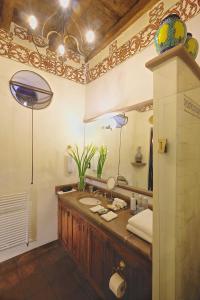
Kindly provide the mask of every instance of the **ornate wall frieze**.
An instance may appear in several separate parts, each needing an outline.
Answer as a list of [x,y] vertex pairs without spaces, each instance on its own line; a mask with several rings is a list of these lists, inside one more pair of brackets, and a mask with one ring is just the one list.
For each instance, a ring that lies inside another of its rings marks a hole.
[[79,68],[72,67],[61,61],[57,59],[56,55],[49,51],[48,50],[46,55],[38,54],[38,53],[13,42],[13,34],[0,29],[0,55],[8,58],[12,59],[21,63],[27,64],[39,69],[76,82],[78,83],[85,84],[85,65],[83,65]]
[[87,77],[87,83],[95,80],[115,67],[142,50],[152,43],[155,33],[158,28],[161,21],[166,15],[173,13],[179,14],[183,21],[186,21],[199,14],[200,12],[200,0],[181,0],[172,7],[166,11],[164,8],[164,2],[159,2],[153,9],[149,11],[149,24],[146,26],[139,32],[121,46],[118,49],[116,41],[112,43],[109,49],[109,56],[104,58],[102,61],[93,67],[89,68],[86,75]]
[[[73,66],[67,64],[67,61],[62,61],[58,59],[56,53],[50,51],[46,48],[46,54],[38,54],[37,51],[31,50],[15,42],[16,37],[24,41],[32,42],[32,35],[28,34],[27,30],[20,27],[15,24],[13,32],[7,32],[0,28],[0,55],[34,67],[76,82],[83,84],[92,82],[137,53],[144,49],[153,42],[154,35],[162,19],[167,15],[171,13],[179,14],[183,21],[187,21],[200,13],[200,0],[181,0],[169,9],[165,10],[163,1],[161,1],[148,12],[148,24],[139,32],[132,37],[121,46],[117,48],[117,39],[109,46],[109,55],[93,67],[90,67],[89,64],[81,64],[80,55],[75,53],[72,51],[68,51],[66,58],[71,60],[80,65],[77,69]],[[34,42],[40,47],[46,47],[46,40],[40,37],[35,38]]]
[[[48,47],[48,41],[46,38],[39,36],[35,36],[29,33],[28,30],[13,23],[13,37],[17,37],[19,39],[23,41],[28,41],[29,43],[33,43],[33,47],[34,49],[34,44],[38,47],[43,48],[47,48],[46,52],[47,51],[49,51],[47,47]],[[66,60],[70,60],[74,62],[79,64],[81,63],[81,59],[80,54],[73,52],[75,51],[67,50],[65,54],[65,58]]]

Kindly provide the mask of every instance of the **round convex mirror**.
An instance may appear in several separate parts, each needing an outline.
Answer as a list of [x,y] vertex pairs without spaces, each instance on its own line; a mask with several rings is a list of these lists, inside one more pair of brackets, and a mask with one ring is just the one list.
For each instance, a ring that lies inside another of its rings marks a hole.
[[109,179],[108,177],[107,184],[107,189],[109,190],[113,190],[116,184],[116,181],[114,177],[110,177]]
[[9,83],[10,89],[12,94],[16,101],[25,107],[32,109],[36,109],[37,110],[45,108],[50,104],[53,94],[49,85],[47,81],[42,77],[38,74],[32,71],[27,70],[23,70],[14,74]]

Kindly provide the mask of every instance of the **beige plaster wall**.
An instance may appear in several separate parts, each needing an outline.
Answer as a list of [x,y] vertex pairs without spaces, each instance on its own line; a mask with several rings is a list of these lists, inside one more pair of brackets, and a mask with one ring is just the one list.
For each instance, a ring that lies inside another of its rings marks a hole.
[[[198,300],[200,296],[199,280],[200,264],[199,254],[200,250],[200,243],[197,237],[200,224],[199,212],[200,208],[199,202],[200,192],[199,188],[200,172],[200,160],[199,156],[200,150],[198,134],[200,129],[200,119],[197,117],[185,111],[184,102],[185,97],[187,96],[200,106],[199,90],[200,88],[200,82],[185,63],[180,59],[175,57],[154,68],[154,142],[154,196],[153,200],[154,208],[153,275],[153,300],[185,300],[189,299]],[[157,144],[158,138],[166,138],[168,141],[168,152],[164,154],[158,153],[158,148]]]
[[[92,82],[87,85],[86,94],[86,101],[85,118],[89,118],[103,113],[109,110],[113,110],[142,102],[153,98],[153,76],[145,67],[145,63],[157,55],[154,45],[152,44],[143,50],[108,72],[101,77]],[[200,18],[200,14],[186,22],[188,31],[193,33],[193,34],[198,40],[200,45],[200,35],[199,30]],[[128,29],[128,34],[127,39],[131,36],[130,31],[134,35],[135,31],[135,27],[133,26]],[[138,19],[137,25],[138,31],[142,29],[145,23],[141,24]],[[123,35],[127,36],[127,31],[118,38],[124,42]],[[197,58],[197,62],[200,63],[200,52]],[[170,5],[172,5],[172,1],[170,1]],[[99,53],[99,59],[101,56]]]
[[[178,104],[177,108],[178,116],[178,125],[179,129],[177,137],[178,142],[177,149],[177,200],[176,235],[176,289],[176,300],[188,299],[192,299],[196,300],[200,299],[199,274],[200,276],[200,260],[199,256],[200,250],[199,228],[200,224],[200,205],[199,201],[200,197],[200,141],[199,137],[200,127],[200,115],[193,115],[190,113],[185,111],[184,103],[185,99],[189,100],[192,103],[196,103],[200,109],[200,80],[199,82],[198,87],[188,91],[180,92],[178,95]],[[180,67],[182,69],[182,62]]]
[[[29,245],[29,247],[23,246],[10,249],[0,253],[0,261],[4,260],[35,247],[57,239],[57,203],[54,191],[56,184],[62,184],[74,181],[76,177],[75,174],[68,176],[66,167],[64,153],[66,149],[66,145],[75,143],[83,145],[84,130],[84,126],[82,121],[84,113],[84,103],[85,87],[83,86],[55,76],[29,67],[5,58],[0,58],[0,125],[0,195],[5,195],[14,193],[27,191],[32,199],[36,217],[36,224],[37,240]],[[8,82],[14,73],[23,69],[32,70],[43,76],[49,83],[54,93],[53,101],[48,108],[38,111],[34,111],[34,182],[33,186],[30,185],[31,177],[31,110],[24,108],[15,101],[10,93]]]

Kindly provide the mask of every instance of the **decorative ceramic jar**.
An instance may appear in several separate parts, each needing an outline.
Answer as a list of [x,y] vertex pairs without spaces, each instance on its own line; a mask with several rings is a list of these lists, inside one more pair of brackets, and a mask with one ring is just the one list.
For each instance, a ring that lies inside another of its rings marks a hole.
[[187,50],[191,55],[195,60],[198,54],[199,46],[199,45],[197,40],[193,37],[191,33],[187,33],[187,38],[185,43],[185,47]]
[[140,145],[137,149],[137,151],[135,157],[135,162],[138,163],[142,163],[143,156],[141,152],[141,147]]
[[184,44],[186,40],[187,36],[187,31],[185,23],[183,22],[177,14],[172,14],[170,15],[169,15],[165,18],[162,21],[159,28],[158,29],[154,38],[154,43],[156,47],[156,49],[158,53],[162,53],[178,45],[179,44]]

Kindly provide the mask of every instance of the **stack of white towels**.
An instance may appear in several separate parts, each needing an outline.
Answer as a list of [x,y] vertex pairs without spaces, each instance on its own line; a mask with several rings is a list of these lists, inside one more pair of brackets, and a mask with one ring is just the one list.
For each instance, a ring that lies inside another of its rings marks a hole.
[[153,214],[152,210],[148,209],[145,209],[145,210],[135,215],[128,220],[128,223],[126,227],[128,231],[129,231],[135,234],[150,243],[152,243],[152,239],[153,221]]

